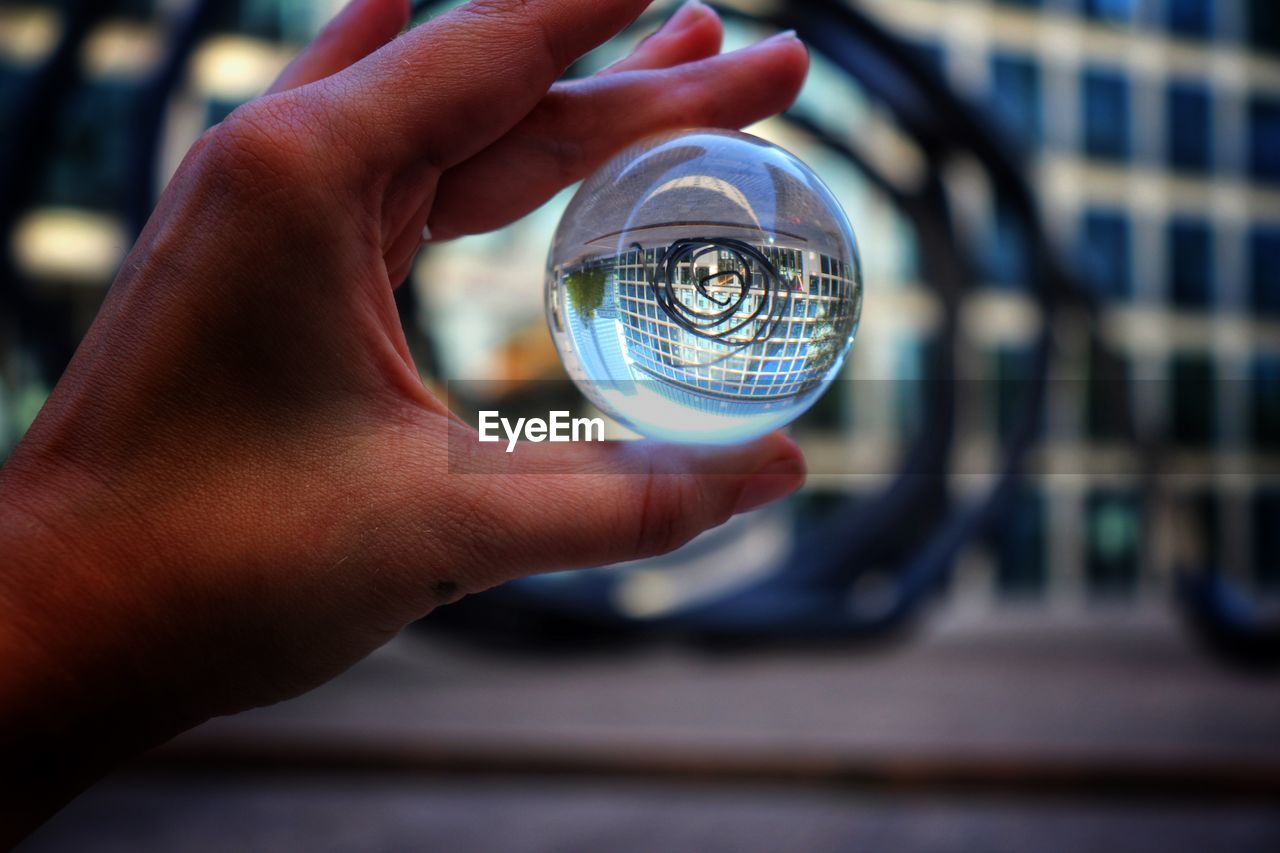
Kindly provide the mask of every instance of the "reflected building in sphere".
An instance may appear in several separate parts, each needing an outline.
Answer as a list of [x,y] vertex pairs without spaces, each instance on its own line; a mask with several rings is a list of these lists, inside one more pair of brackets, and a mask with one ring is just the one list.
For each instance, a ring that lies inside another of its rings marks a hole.
[[[604,277],[604,297],[589,319],[574,309],[557,312],[581,344],[575,353],[589,376],[608,377],[615,389],[627,394],[630,383],[651,381],[652,389],[674,402],[706,412],[733,414],[748,400],[755,411],[791,406],[796,396],[814,389],[821,379],[812,366],[843,324],[859,315],[861,307],[860,273],[852,264],[803,247],[803,238],[793,236],[794,246],[782,235],[771,243],[753,246],[775,269],[785,288],[772,333],[766,340],[744,346],[745,338],[730,346],[689,333],[664,307],[652,282],[653,270],[664,262],[668,245],[631,249],[598,266]],[[680,264],[673,289],[679,302],[707,312],[740,294],[735,277],[741,269],[734,255],[722,249]],[[749,272],[750,287],[738,311],[750,315],[767,297],[764,276],[758,269]],[[603,323],[618,325],[614,333],[601,335],[589,327]],[[701,278],[707,282],[701,293],[695,283]]]
[[651,437],[719,443],[747,440],[784,426],[807,410],[834,379],[857,331],[861,308],[861,269],[854,233],[836,198],[809,167],[783,148],[757,137],[732,131],[699,129],[650,136],[615,156],[584,183],[566,209],[553,239],[546,290],[548,320],[568,373],[591,402],[623,424]]

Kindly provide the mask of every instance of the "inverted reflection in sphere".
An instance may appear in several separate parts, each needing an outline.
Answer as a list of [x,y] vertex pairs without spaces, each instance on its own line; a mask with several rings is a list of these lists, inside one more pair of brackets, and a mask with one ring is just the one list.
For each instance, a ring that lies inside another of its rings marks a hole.
[[861,269],[855,238],[840,205],[812,171],[789,152],[758,138],[733,131],[699,130],[653,136],[625,150],[587,180],[569,204],[556,232],[548,264],[546,307],[552,334],[570,377],[596,406],[625,425],[648,436],[681,441],[730,442],[750,439],[787,424],[810,407],[837,375],[857,329],[862,299]]

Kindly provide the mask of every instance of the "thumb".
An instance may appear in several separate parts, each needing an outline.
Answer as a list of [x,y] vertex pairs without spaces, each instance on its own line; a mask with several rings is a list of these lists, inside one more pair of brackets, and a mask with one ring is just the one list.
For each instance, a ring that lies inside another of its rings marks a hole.
[[511,455],[495,445],[476,443],[474,433],[459,425],[451,443],[449,479],[474,517],[493,520],[485,534],[488,569],[482,574],[485,585],[540,571],[596,566],[669,552],[735,514],[753,509],[794,492],[804,482],[805,466],[800,449],[779,432],[747,444],[724,447],[703,447],[644,442],[552,444],[519,444]]

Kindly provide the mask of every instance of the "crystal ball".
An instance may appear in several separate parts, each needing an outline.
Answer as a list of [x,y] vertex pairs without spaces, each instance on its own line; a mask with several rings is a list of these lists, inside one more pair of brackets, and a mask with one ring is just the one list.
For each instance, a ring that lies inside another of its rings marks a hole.
[[787,424],[809,408],[837,376],[858,328],[862,298],[862,274],[855,236],[837,200],[811,169],[789,152],[764,140],[741,132],[703,129],[651,136],[618,154],[583,183],[560,220],[549,256],[545,300],[551,333],[569,376],[595,406],[628,428],[650,437],[684,442],[727,443],[749,440]]

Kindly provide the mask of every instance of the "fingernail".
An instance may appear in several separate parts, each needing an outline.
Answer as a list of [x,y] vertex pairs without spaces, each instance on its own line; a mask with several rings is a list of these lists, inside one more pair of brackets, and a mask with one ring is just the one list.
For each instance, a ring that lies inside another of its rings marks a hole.
[[665,31],[677,31],[685,26],[702,10],[706,8],[704,3],[699,0],[688,0],[668,19],[661,29]]
[[797,33],[794,29],[790,29],[778,33],[764,40],[762,43],[775,42],[780,42],[786,40],[790,40],[799,41]]
[[734,510],[735,514],[749,511],[782,498],[794,492],[803,484],[805,477],[805,469],[802,461],[794,457],[788,457],[768,464],[752,475],[746,482],[737,499]]

